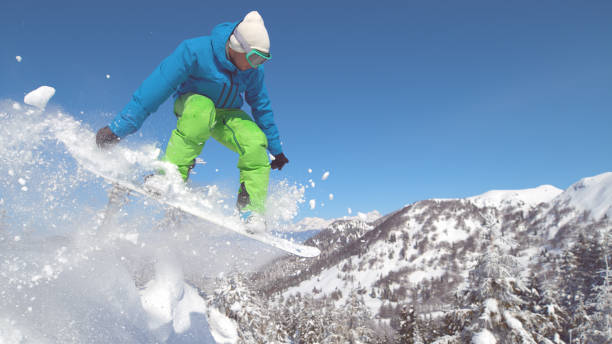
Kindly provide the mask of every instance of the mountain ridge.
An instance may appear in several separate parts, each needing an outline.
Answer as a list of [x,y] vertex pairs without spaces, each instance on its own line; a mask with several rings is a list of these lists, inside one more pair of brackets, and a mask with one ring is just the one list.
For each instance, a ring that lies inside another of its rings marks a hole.
[[[345,302],[351,289],[363,295],[370,312],[383,320],[385,307],[421,298],[427,300],[422,304],[432,314],[443,311],[451,302],[453,293],[461,289],[480,252],[485,250],[490,236],[501,236],[514,243],[508,250],[514,251],[527,270],[536,263],[540,253],[549,250],[557,250],[571,245],[578,230],[593,230],[610,226],[605,218],[612,202],[606,191],[612,189],[612,172],[582,179],[564,191],[548,185],[522,190],[493,190],[480,195],[461,199],[437,199],[418,201],[371,222],[356,220],[337,220],[305,243],[321,248],[321,256],[311,261],[287,257],[279,258],[256,273],[254,279],[258,289],[268,295],[279,294],[286,298],[298,294],[319,297],[333,296],[339,302]],[[584,194],[600,196],[591,198],[585,196],[579,199],[583,208],[575,208],[572,196],[585,189]],[[600,218],[585,214],[587,206],[595,207]],[[601,197],[610,204],[596,203]],[[429,291],[423,289],[423,285],[428,285]],[[435,294],[430,290],[442,290]]]

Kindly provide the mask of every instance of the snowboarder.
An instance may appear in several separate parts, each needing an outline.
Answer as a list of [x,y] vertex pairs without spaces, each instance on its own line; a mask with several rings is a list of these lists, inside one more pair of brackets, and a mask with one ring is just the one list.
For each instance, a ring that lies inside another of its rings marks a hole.
[[[263,218],[271,168],[281,170],[289,161],[283,153],[264,81],[264,70],[262,64],[271,58],[269,37],[262,18],[256,10],[246,15],[242,21],[235,23],[223,23],[216,26],[210,35],[183,41],[173,53],[164,60],[134,93],[131,100],[109,125],[100,129],[96,136],[97,145],[102,148],[116,143],[122,138],[137,131],[148,116],[157,109],[170,95],[175,94],[174,111],[177,118],[177,127],[173,130],[162,159],[176,165],[185,182],[197,157],[210,136],[239,155],[240,185],[237,200],[237,206],[246,222],[257,227],[266,226]],[[251,107],[252,118],[242,111],[243,97]],[[267,150],[275,157],[270,164]]]

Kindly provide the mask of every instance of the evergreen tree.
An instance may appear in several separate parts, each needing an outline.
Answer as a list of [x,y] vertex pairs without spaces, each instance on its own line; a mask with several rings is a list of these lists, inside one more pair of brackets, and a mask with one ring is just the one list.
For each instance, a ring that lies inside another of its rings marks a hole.
[[612,250],[612,230],[607,230],[602,237],[603,256],[602,260],[604,269],[599,272],[601,278],[601,284],[597,285],[593,288],[594,296],[589,305],[593,312],[591,319],[590,328],[585,329],[587,341],[595,343],[612,343],[612,273],[610,257]]
[[577,260],[572,250],[567,249],[564,250],[560,259],[560,273],[555,276],[559,278],[560,294],[560,301],[563,308],[569,312],[574,306],[576,302],[575,297],[577,288],[571,278],[567,278],[572,276],[577,268]]
[[525,295],[528,301],[528,305],[527,310],[533,314],[534,320],[534,324],[539,328],[533,329],[528,329],[532,332],[537,340],[542,336],[556,343],[561,343],[561,332],[563,328],[567,326],[567,315],[561,306],[559,306],[554,296],[557,294],[554,282],[556,279],[541,281],[532,273],[529,278],[528,287],[529,293]]
[[539,298],[537,304],[537,308],[532,311],[545,317],[546,324],[550,325],[540,329],[540,333],[555,343],[562,343],[561,335],[564,328],[567,328],[568,320],[568,314],[558,303],[556,297],[558,294],[553,285],[545,282],[540,282],[538,285],[538,294]]
[[309,297],[303,297],[300,301],[293,309],[293,313],[295,314],[293,339],[297,342],[306,344],[315,343],[321,343],[325,337],[325,326],[330,324],[324,324],[324,319],[325,309],[319,306],[317,302]]
[[601,278],[597,273],[604,268],[602,259],[603,257],[602,244],[593,236],[589,237],[584,233],[580,233],[576,242],[569,251],[565,255],[563,271],[565,279],[565,284],[564,293],[566,297],[565,305],[570,313],[574,311],[579,304],[584,306],[586,300],[590,299],[594,296],[593,286],[601,284]]
[[370,313],[364,302],[362,297],[355,291],[352,292],[344,308],[348,311],[348,334],[347,339],[349,343],[368,343],[372,341],[375,336],[373,330],[370,325],[371,319]]
[[361,297],[354,291],[350,298],[339,308],[332,299],[315,299],[311,297],[288,298],[278,312],[283,314],[283,325],[292,342],[299,343],[343,344],[348,343],[360,344],[380,342],[371,325],[371,316]]
[[403,306],[400,313],[399,344],[422,344],[423,342],[419,329],[418,319],[415,313],[414,307]]
[[586,329],[590,328],[592,326],[592,322],[590,317],[587,311],[586,305],[582,302],[583,298],[581,295],[578,299],[577,297],[578,302],[572,315],[570,322],[569,330],[570,336],[569,342],[573,344],[587,344],[587,333]]
[[561,334],[564,340],[572,342],[585,343],[589,342],[588,336],[592,333],[598,322],[605,321],[606,317],[598,312],[597,306],[605,308],[605,304],[600,306],[597,301],[605,282],[605,274],[601,272],[606,271],[606,256],[609,251],[609,231],[604,235],[597,231],[593,233],[581,232],[578,236],[576,243],[569,249],[564,252],[561,270],[563,274],[562,304],[571,317],[565,331]]
[[272,342],[281,343],[289,342],[288,336],[279,322],[275,321],[268,308],[264,304],[263,300],[259,297],[246,286],[246,281],[244,276],[237,274],[227,281],[223,281],[222,286],[217,289],[212,297],[208,302],[210,307],[215,307],[231,319],[235,320],[238,325],[238,334],[242,341],[248,343],[268,343]]
[[533,297],[532,292],[526,287],[521,278],[522,265],[514,256],[504,253],[503,247],[509,247],[508,243],[498,239],[494,240],[469,275],[467,291],[461,299],[461,308],[468,310],[461,313],[469,318],[461,333],[462,342],[471,342],[479,338],[486,338],[493,339],[500,343],[519,343],[523,344],[532,343],[554,343],[541,333],[539,329],[553,327],[544,317],[529,310],[529,298]]

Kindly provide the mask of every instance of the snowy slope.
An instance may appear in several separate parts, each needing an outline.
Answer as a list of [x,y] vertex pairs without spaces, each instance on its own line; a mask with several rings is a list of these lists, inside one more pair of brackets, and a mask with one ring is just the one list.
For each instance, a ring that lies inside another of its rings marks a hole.
[[[504,232],[504,249],[515,251],[522,268],[518,271],[528,271],[529,264],[534,264],[543,249],[570,245],[581,228],[595,229],[607,224],[592,222],[606,214],[610,217],[612,194],[612,172],[585,179],[564,191],[549,185],[523,190],[493,190],[480,195],[463,199],[429,200],[417,202],[367,225],[356,223],[336,223],[310,240],[323,251],[318,260],[307,262],[286,260],[275,263],[286,277],[278,277],[273,264],[260,275],[268,280],[269,286],[260,288],[269,293],[281,292],[285,298],[294,295],[312,295],[316,297],[331,297],[339,305],[345,303],[353,290],[362,296],[372,315],[384,319],[389,309],[410,302],[417,296],[421,304],[431,314],[441,314],[464,284],[465,279],[492,236],[498,237]],[[586,221],[581,215],[588,209],[594,217]]]
[[466,198],[471,202],[480,207],[495,207],[499,208],[510,207],[534,207],[541,203],[545,203],[549,202],[564,191],[551,185],[543,185],[535,188],[519,190],[492,190],[477,196]]
[[550,201],[547,205],[547,209],[537,214],[537,226],[541,231],[545,232],[548,239],[557,242],[569,238],[575,237],[577,229],[593,223],[599,226],[604,225],[612,216],[612,173],[608,172],[595,176],[585,178],[575,183],[562,193]]
[[[361,243],[361,249],[356,248],[357,244],[338,250],[342,258],[338,262],[323,269],[316,275],[286,290],[285,297],[299,293],[306,294],[316,290],[323,294],[329,295],[338,290],[343,291],[338,303],[346,302],[351,290],[363,289],[368,293],[378,295],[384,292],[383,284],[386,279],[394,280],[390,284],[391,291],[397,289],[402,285],[413,285],[430,278],[439,278],[451,272],[442,265],[430,263],[450,254],[448,246],[463,242],[471,236],[477,236],[482,226],[483,213],[488,214],[490,210],[484,210],[482,214],[471,203],[461,200],[448,200],[444,201],[421,201],[399,212],[376,228],[364,233],[360,239],[352,242]],[[366,297],[365,300],[372,314],[376,314],[385,301],[379,297]],[[312,238],[316,242],[320,238]]]
[[589,211],[593,220],[598,220],[605,216],[612,219],[612,172],[608,172],[596,176],[585,178],[574,184],[552,201],[553,205],[568,207],[573,208],[579,211]]

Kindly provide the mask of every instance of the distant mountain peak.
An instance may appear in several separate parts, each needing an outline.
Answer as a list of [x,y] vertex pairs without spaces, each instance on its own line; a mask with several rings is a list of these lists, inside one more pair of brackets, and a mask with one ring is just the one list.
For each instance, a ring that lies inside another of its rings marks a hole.
[[492,190],[479,195],[467,198],[467,200],[479,207],[486,207],[505,208],[509,206],[524,208],[522,207],[534,207],[541,203],[547,203],[559,196],[564,191],[552,185],[542,185],[535,188],[531,188],[518,190]]
[[308,217],[304,218],[295,224],[293,230],[296,231],[322,230],[326,228],[334,222],[340,220],[360,220],[367,223],[373,222],[377,220],[382,216],[379,211],[375,210],[367,213],[363,213],[359,212],[356,216],[348,217],[347,216],[339,218],[331,219],[326,219],[315,217]]
[[323,229],[330,225],[334,220],[330,220],[316,217],[306,217],[296,223],[293,229],[295,231],[300,231],[319,230]]
[[584,178],[570,186],[567,190],[554,199],[554,203],[574,208],[580,211],[590,211],[591,217],[596,220],[602,219],[605,215],[612,219],[612,172],[607,172],[602,174],[591,177]]

